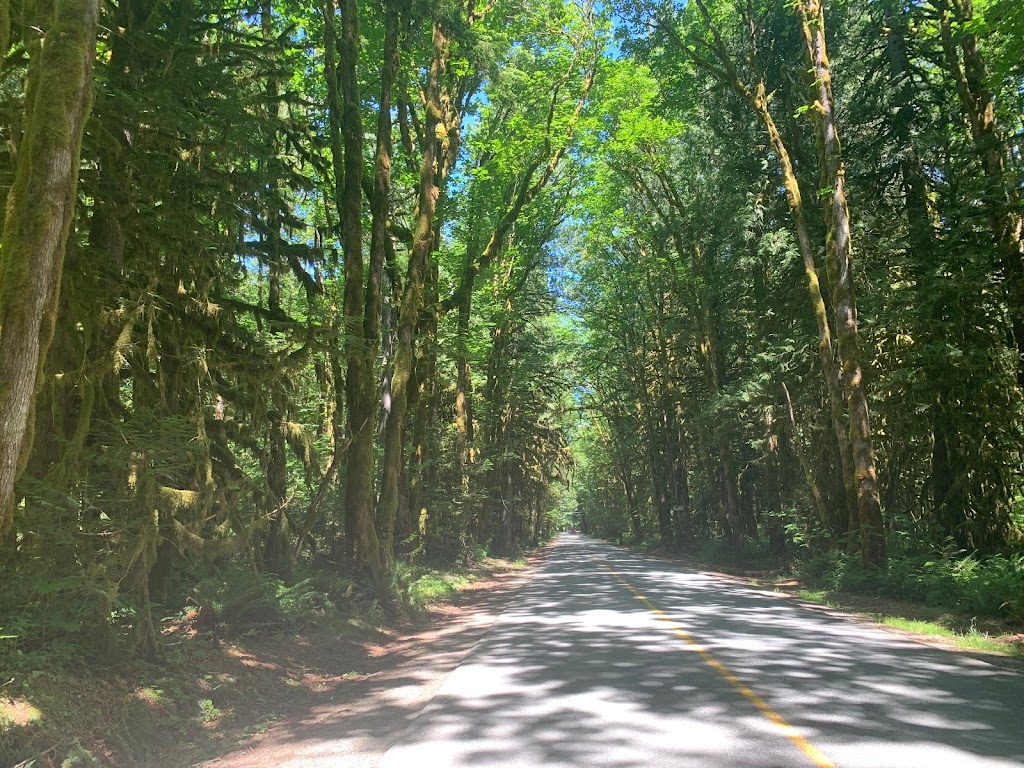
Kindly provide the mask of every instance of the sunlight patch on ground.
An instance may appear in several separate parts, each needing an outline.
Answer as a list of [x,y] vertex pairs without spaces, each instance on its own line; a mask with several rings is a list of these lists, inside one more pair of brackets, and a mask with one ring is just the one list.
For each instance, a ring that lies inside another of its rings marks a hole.
[[165,693],[163,689],[152,686],[138,688],[134,693],[132,697],[152,708],[162,710],[166,699]]
[[0,698],[0,730],[5,730],[16,727],[24,727],[42,720],[43,712],[25,699]]

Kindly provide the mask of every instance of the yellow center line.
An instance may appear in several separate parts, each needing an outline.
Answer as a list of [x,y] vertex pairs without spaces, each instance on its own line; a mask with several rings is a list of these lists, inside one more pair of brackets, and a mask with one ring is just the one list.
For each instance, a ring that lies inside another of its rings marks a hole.
[[699,654],[703,661],[715,671],[754,705],[770,723],[778,729],[819,768],[836,768],[835,764],[805,738],[765,701],[734,674],[652,602],[635,588],[631,583],[608,564],[604,563],[605,567],[657,617],[669,625],[674,634],[686,643],[689,648]]

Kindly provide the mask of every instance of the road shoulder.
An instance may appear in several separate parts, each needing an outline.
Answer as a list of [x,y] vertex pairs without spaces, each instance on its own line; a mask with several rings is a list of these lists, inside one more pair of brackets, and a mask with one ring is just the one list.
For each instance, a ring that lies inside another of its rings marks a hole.
[[[187,762],[162,762],[165,767],[188,765],[205,768],[298,768],[371,768],[411,722],[447,676],[475,646],[545,557],[549,549],[543,548],[527,558],[526,567],[499,567],[470,583],[446,603],[432,606],[427,624],[417,630],[395,636],[383,643],[366,643],[360,647],[361,655],[334,642],[334,648],[348,655],[352,672],[325,678],[312,696],[276,712],[275,721],[257,733],[238,732],[234,748],[223,745],[218,754],[207,752],[201,761],[194,757]],[[306,641],[331,643],[331,638],[307,638]]]
[[[957,629],[972,622],[970,617],[950,617],[935,609],[904,600],[888,599],[841,592],[830,592],[817,599],[807,599],[803,585],[796,579],[781,579],[768,572],[750,572],[702,562],[689,555],[622,547],[628,551],[649,556],[676,567],[695,571],[729,583],[745,587],[763,595],[794,602],[809,610],[823,613],[832,617],[868,625],[886,632],[921,644],[974,658],[1000,668],[1024,674],[1024,628],[999,625],[982,625],[975,633],[990,639],[994,648],[977,649],[969,646],[970,634]],[[925,623],[935,624],[937,631],[929,632]],[[948,633],[941,628],[947,624],[952,628]],[[906,629],[906,625],[918,625],[914,630]]]

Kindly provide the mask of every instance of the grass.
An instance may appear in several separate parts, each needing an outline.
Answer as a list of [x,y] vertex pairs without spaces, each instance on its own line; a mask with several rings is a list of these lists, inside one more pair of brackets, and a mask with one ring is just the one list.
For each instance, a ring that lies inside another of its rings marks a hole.
[[1020,658],[1024,658],[1024,654],[1019,647],[992,637],[975,629],[962,634],[936,623],[890,616],[878,616],[878,623],[909,633],[941,637],[958,647],[976,651]]
[[441,571],[429,571],[418,578],[408,586],[408,599],[411,604],[418,607],[425,606],[446,600],[470,583],[471,579],[468,575]]
[[825,590],[815,590],[801,589],[796,592],[796,594],[799,598],[807,601],[831,605],[828,600],[829,593]]
[[[1014,643],[978,630],[973,624],[966,632],[959,632],[938,622],[868,611],[858,611],[878,624],[906,633],[940,638],[947,643],[961,649],[1004,656],[1024,660],[1024,647]],[[827,590],[799,589],[794,592],[799,599],[842,609],[847,607],[841,597]]]
[[414,608],[424,608],[447,600],[480,578],[486,578],[496,572],[522,570],[528,566],[528,560],[524,555],[513,559],[493,558],[481,555],[469,569],[461,568],[457,570],[430,568],[409,568],[406,576],[399,578],[408,584],[404,589],[405,598]]

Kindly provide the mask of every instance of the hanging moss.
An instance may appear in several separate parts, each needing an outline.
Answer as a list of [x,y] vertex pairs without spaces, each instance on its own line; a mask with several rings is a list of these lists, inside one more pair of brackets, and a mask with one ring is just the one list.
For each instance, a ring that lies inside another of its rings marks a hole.
[[206,538],[195,533],[176,519],[173,524],[176,541],[183,551],[194,552],[201,555],[206,560],[213,561],[239,554],[247,549],[251,543],[251,536],[245,535],[238,535],[223,537],[214,537]]
[[293,422],[282,422],[282,427],[287,441],[293,452],[303,465],[306,485],[312,485],[319,470],[318,460],[310,437],[300,424]]
[[181,512],[195,509],[199,507],[203,499],[202,493],[190,490],[180,490],[163,486],[159,486],[157,491],[162,509],[173,516]]

